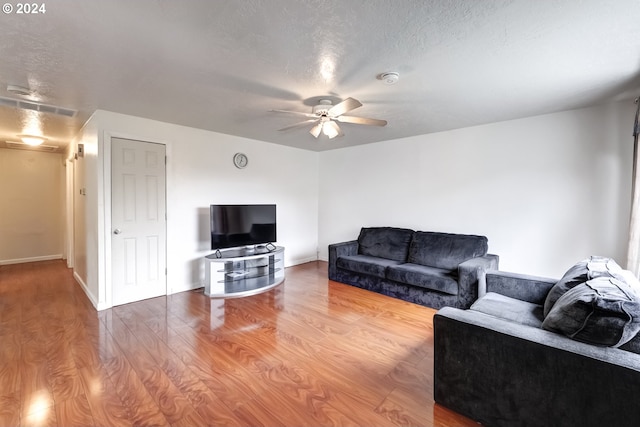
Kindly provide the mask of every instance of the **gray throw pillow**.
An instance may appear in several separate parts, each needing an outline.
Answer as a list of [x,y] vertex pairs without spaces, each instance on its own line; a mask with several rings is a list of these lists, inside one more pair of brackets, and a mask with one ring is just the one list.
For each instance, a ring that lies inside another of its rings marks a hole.
[[556,302],[551,310],[545,318],[542,325],[543,329],[561,333],[570,338],[595,345],[617,347],[632,339],[640,330],[640,296],[627,284],[614,278],[599,277],[576,286],[564,293]]
[[591,256],[590,258],[583,260],[572,266],[552,288],[547,295],[544,306],[543,316],[546,317],[558,299],[565,293],[572,288],[589,280],[599,277],[613,277],[624,281],[622,274],[623,270],[613,259],[597,256]]

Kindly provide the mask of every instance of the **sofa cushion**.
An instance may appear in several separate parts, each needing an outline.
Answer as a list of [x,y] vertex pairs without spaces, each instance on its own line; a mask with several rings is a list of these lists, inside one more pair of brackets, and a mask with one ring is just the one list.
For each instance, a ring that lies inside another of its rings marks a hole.
[[351,256],[342,256],[337,258],[336,265],[340,268],[355,272],[374,276],[382,278],[385,278],[385,271],[388,266],[399,264],[401,262],[398,261],[364,255],[353,255]]
[[415,232],[409,247],[408,263],[417,264],[450,270],[457,269],[459,264],[470,259],[486,255],[488,250],[488,241],[486,237],[482,236],[429,232]]
[[457,295],[458,291],[458,284],[455,272],[438,268],[408,263],[390,266],[387,271],[387,278],[394,281],[441,292],[453,295]]
[[369,228],[362,228],[358,240],[359,247],[358,250],[359,254],[399,261],[406,262],[409,245],[414,231],[408,229],[389,227],[373,227]]
[[581,261],[572,266],[552,288],[547,295],[544,306],[544,316],[546,317],[557,300],[566,292],[576,286],[589,280],[599,277],[615,277],[624,280],[621,276],[622,268],[613,260],[609,258],[597,256],[592,256],[589,258]]
[[598,277],[574,287],[563,294],[556,302],[543,321],[543,328],[549,330],[561,333],[575,340],[597,345],[617,347],[632,339],[640,330],[640,298],[632,288],[622,281],[609,277]]
[[513,298],[493,292],[489,292],[471,305],[470,310],[481,312],[495,317],[538,328],[542,327],[543,317],[543,306],[529,302]]

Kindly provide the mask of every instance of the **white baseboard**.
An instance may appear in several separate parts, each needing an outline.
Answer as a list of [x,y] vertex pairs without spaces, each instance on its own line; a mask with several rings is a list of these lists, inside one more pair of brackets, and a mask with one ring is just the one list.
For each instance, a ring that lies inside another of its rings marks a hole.
[[62,254],[54,254],[56,255],[51,255],[35,257],[24,258],[4,260],[0,260],[0,265],[4,265],[24,263],[43,261],[52,260],[62,259]]
[[316,256],[312,256],[310,257],[298,259],[290,260],[290,264],[289,264],[285,267],[288,267],[305,263],[315,261],[319,260],[318,259]]
[[78,282],[86,295],[89,299],[92,304],[97,311],[103,310],[111,307],[104,306],[104,304],[101,305],[96,299],[94,295],[92,295],[87,286],[80,276],[74,271],[73,275],[74,279]]
[[196,284],[192,284],[182,287],[175,287],[171,289],[168,290],[167,295],[170,295],[182,292],[185,292],[197,289],[202,288],[204,287],[203,283],[194,283]]
[[105,303],[98,303],[97,307],[96,305],[95,307],[97,311],[100,311],[105,310],[113,307],[111,306],[110,306]]

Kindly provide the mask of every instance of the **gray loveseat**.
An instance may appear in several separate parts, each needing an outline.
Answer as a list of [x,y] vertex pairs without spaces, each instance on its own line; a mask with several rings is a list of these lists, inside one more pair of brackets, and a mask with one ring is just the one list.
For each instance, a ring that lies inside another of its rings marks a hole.
[[[620,283],[621,277],[596,277],[591,270],[564,281],[495,271],[485,273],[486,293],[468,311],[447,307],[438,311],[434,318],[434,399],[438,403],[490,427],[537,426],[588,427],[617,426],[640,426],[640,338],[635,334],[638,329],[638,298],[630,288]],[[563,309],[568,318],[564,324],[547,325],[548,319],[556,322]],[[547,298],[565,284],[562,299]]]
[[435,308],[447,306],[467,308],[478,298],[478,278],[482,276],[485,270],[498,268],[498,255],[487,254],[488,246],[487,238],[483,236],[416,231],[402,228],[386,227],[362,228],[357,240],[329,245],[329,279],[359,287],[415,303]]

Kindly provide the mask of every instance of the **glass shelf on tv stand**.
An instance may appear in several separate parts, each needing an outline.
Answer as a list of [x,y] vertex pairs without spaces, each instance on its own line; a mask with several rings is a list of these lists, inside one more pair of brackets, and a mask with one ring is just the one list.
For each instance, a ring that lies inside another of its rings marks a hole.
[[267,247],[250,247],[221,250],[205,257],[205,295],[212,297],[239,297],[252,295],[266,291],[284,282],[284,247],[278,247],[271,245]]

